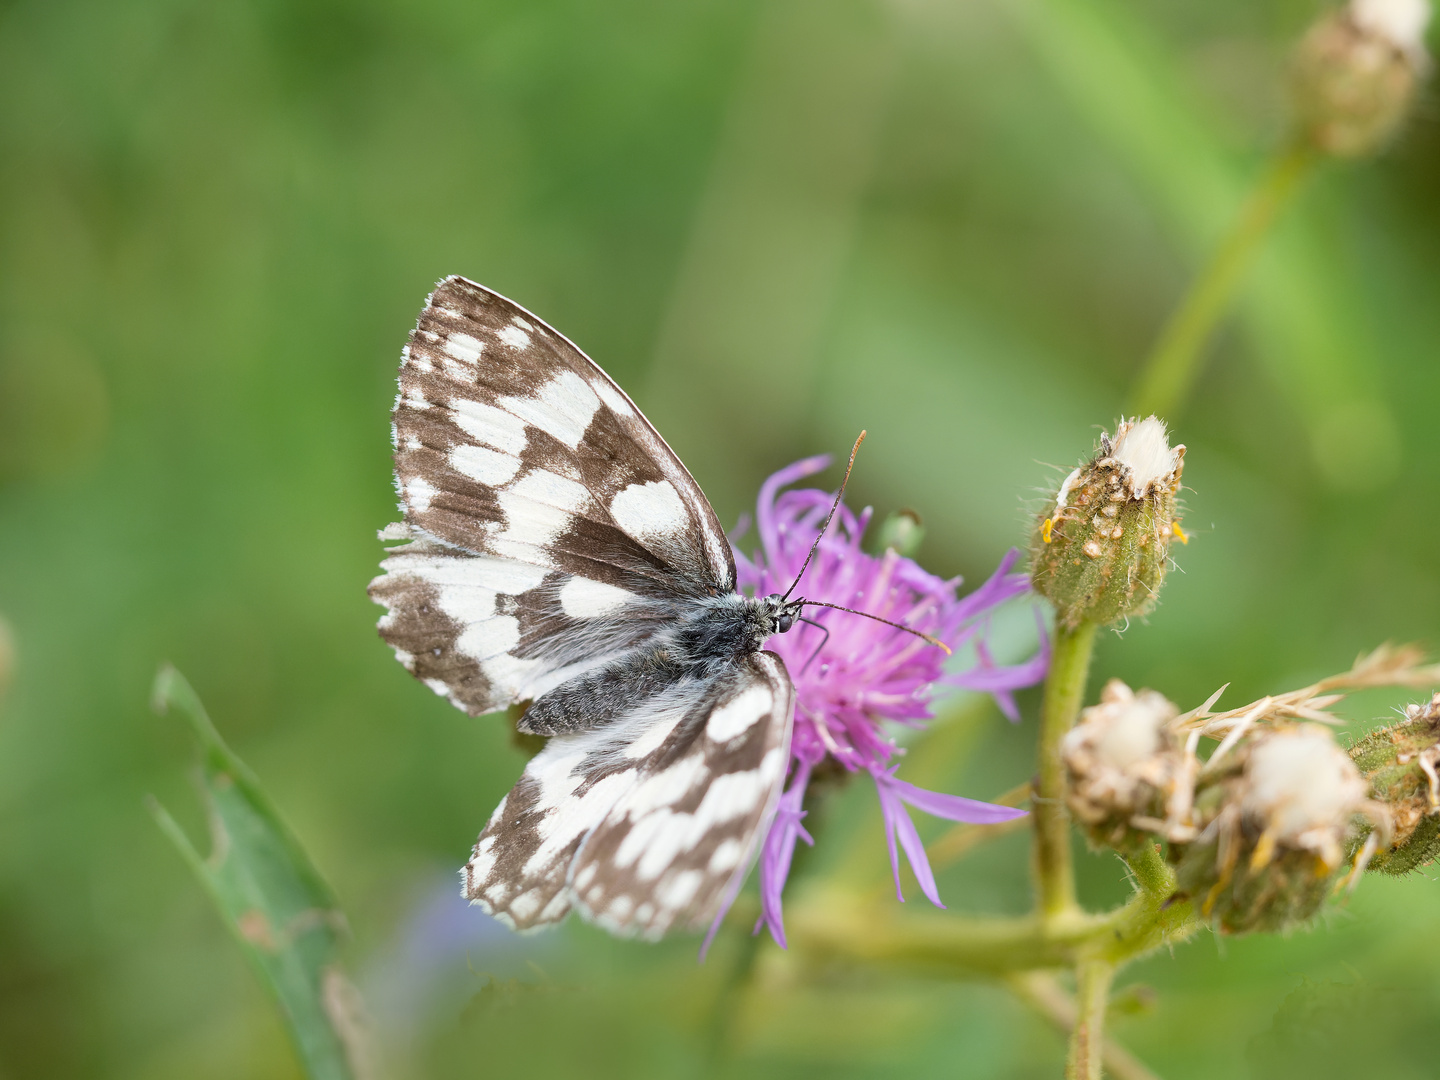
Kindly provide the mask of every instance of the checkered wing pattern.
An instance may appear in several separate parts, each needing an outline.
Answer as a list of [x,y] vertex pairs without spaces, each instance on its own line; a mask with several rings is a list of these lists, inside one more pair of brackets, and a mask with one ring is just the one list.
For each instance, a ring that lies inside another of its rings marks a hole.
[[788,760],[794,689],[779,657],[757,651],[712,678],[682,681],[606,727],[552,738],[493,814],[464,870],[465,896],[512,927],[525,931],[556,922],[574,906],[585,917],[617,934],[657,938],[672,929],[704,929],[738,889],[773,814]]
[[380,535],[403,543],[391,550],[369,594],[388,609],[379,629],[409,671],[473,716],[532,698],[645,642],[695,600],[734,592],[735,570],[727,539],[706,499],[684,466],[625,394],[571,342],[520,306],[466,279],[450,276],[431,294],[403,353],[393,424],[396,478],[404,519]]

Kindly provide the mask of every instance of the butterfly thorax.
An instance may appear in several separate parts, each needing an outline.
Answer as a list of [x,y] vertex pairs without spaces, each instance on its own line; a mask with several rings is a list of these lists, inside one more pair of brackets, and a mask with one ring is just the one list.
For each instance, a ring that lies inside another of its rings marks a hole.
[[663,695],[684,696],[692,686],[705,684],[745,655],[758,652],[771,635],[788,630],[799,613],[799,603],[777,596],[749,597],[732,593],[691,603],[683,616],[641,645],[571,679],[544,694],[532,704],[518,725],[523,732],[544,735],[562,734],[599,728],[634,709],[643,702]]
[[701,664],[713,661],[729,662],[744,654],[759,651],[769,637],[788,630],[799,612],[800,601],[791,602],[778,595],[750,597],[733,593],[702,602],[695,618],[680,629],[687,655]]

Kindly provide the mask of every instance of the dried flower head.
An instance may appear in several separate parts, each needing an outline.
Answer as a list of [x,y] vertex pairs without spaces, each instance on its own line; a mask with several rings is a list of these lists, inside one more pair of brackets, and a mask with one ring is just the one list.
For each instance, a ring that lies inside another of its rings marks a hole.
[[1306,724],[1290,731],[1280,730],[1257,739],[1250,752],[1240,799],[1241,811],[1264,830],[1251,864],[1262,868],[1272,847],[1283,847],[1314,852],[1326,872],[1338,867],[1343,858],[1343,839],[1352,816],[1362,808],[1369,789],[1351,760],[1335,743],[1328,729]]
[[1389,826],[1383,808],[1368,800],[1368,785],[1327,728],[1313,723],[1254,731],[1213,767],[1207,764],[1196,787],[1194,817],[1199,832],[1193,843],[1176,846],[1175,853],[1179,886],[1201,901],[1201,911],[1228,932],[1273,931],[1310,918],[1330,893],[1342,868],[1358,815],[1369,814],[1382,829]]
[[[956,651],[971,644],[975,660],[969,667],[947,666],[944,651],[914,636],[854,614],[817,608],[808,613],[817,625],[802,625],[768,643],[784,660],[797,690],[791,772],[760,857],[762,920],[779,944],[785,945],[781,897],[798,839],[812,842],[802,823],[805,791],[816,768],[828,760],[849,773],[868,772],[877,788],[899,895],[899,853],[903,850],[926,897],[941,907],[932,872],[907,806],[950,820],[982,823],[1011,819],[1022,811],[921,789],[896,777],[898,749],[886,723],[919,726],[929,719],[936,686],[960,687],[991,693],[1013,720],[1017,715],[1011,692],[1043,678],[1049,652],[1014,667],[995,666],[985,642],[988,615],[999,605],[1027,591],[1026,576],[1009,572],[1019,554],[1011,551],[987,582],[963,598],[957,596],[958,579],[937,579],[891,547],[875,557],[860,546],[871,512],[855,514],[842,504],[799,583],[799,594],[863,611],[935,637]],[[771,476],[760,489],[756,525],[761,549],[750,558],[736,550],[740,587],[760,595],[787,590],[802,566],[833,499],[820,490],[784,490],[787,486],[826,467],[828,457],[805,459]]]
[[1297,51],[1294,68],[1294,91],[1299,122],[1307,140],[1323,152],[1340,156],[1360,156],[1376,151],[1395,133],[1410,109],[1418,82],[1428,70],[1429,61],[1424,49],[1424,31],[1431,15],[1428,0],[1353,0],[1346,6],[1321,18],[1307,33]]
[[1387,874],[1401,875],[1440,858],[1440,737],[1440,694],[1436,694],[1426,705],[1409,705],[1404,721],[1372,732],[1350,749],[1350,756],[1368,783],[1371,796],[1389,809],[1394,831],[1389,843],[1378,848],[1368,868]]
[[1186,540],[1175,515],[1185,447],[1170,447],[1163,421],[1153,417],[1120,421],[1113,438],[1103,432],[1093,459],[1071,471],[1059,488],[1054,503],[1037,521],[1032,543],[1032,579],[1035,590],[1054,602],[1059,620],[1072,629],[1085,621],[1104,624],[1152,610],[1167,569],[1171,538]]
[[1127,851],[1154,840],[1149,833],[1188,839],[1181,818],[1188,815],[1191,761],[1173,727],[1179,710],[1161,694],[1146,688],[1137,693],[1118,679],[1112,679],[1102,691],[1100,703],[1083,711],[1079,722],[1065,737],[1060,748],[1068,776],[1067,802],[1075,818],[1084,826],[1093,844]]

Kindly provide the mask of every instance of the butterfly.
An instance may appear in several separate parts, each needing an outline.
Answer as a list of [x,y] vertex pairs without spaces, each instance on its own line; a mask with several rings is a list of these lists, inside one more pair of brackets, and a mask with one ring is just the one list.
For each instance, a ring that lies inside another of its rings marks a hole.
[[734,899],[772,817],[787,770],[795,691],[782,659],[761,647],[771,634],[787,632],[814,600],[740,595],[730,543],[711,506],[686,468],[627,395],[572,342],[517,304],[469,280],[452,275],[432,292],[402,354],[392,426],[396,487],[404,520],[379,533],[392,546],[368,592],[387,609],[378,628],[405,668],[471,716],[527,702],[518,730],[550,738],[491,816],[462,872],[464,896],[514,930],[532,930],[561,920],[571,910],[614,933],[656,939],[671,929],[702,930]]

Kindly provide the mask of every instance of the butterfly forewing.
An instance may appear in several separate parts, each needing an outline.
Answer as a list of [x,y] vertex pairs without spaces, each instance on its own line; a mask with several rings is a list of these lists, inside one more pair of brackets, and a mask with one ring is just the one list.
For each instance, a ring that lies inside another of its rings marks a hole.
[[758,838],[772,815],[787,763],[793,688],[780,659],[770,652],[747,655],[720,676],[682,683],[606,728],[552,739],[491,817],[465,869],[465,895],[488,911],[522,931],[555,922],[576,905],[585,916],[616,933],[656,938],[672,928],[703,929],[742,880]]
[[734,589],[734,564],[723,531],[694,479],[625,394],[572,343],[523,308],[464,278],[450,277],[432,293],[403,354],[393,425],[397,485],[406,521],[385,534],[412,543],[392,551],[370,593],[389,609],[380,629],[410,671],[475,715],[539,695],[565,677],[638,643],[669,618],[674,600],[723,594]]

